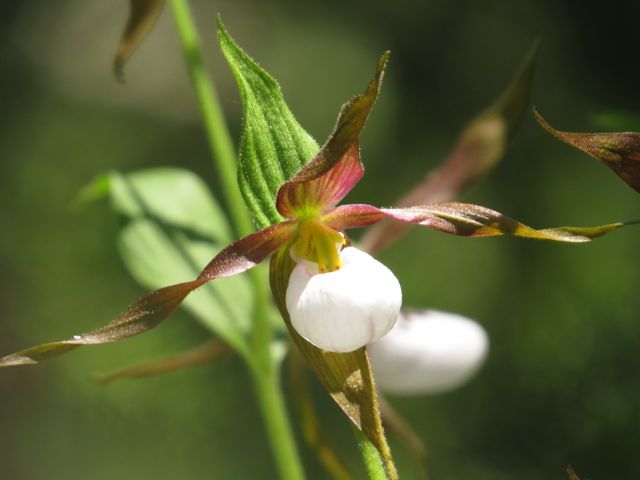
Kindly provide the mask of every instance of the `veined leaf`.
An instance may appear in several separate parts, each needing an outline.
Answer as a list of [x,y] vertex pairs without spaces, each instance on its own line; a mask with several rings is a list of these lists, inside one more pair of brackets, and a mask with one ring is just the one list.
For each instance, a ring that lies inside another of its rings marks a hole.
[[[114,173],[110,175],[110,194],[115,210],[130,220],[121,233],[118,243],[123,260],[134,278],[145,288],[154,289],[195,278],[212,257],[231,241],[231,233],[223,213],[200,178],[186,170],[174,168],[157,168],[124,175]],[[245,277],[238,276],[216,284],[210,284],[202,287],[199,294],[187,298],[183,304],[185,308],[203,323],[235,347],[244,342],[243,334],[249,329],[252,292]]]
[[[430,172],[425,179],[414,187],[398,201],[398,207],[453,201],[475,184],[500,161],[504,154],[508,141],[517,129],[528,107],[541,42],[535,41],[510,84],[495,102],[482,112],[464,128],[452,151],[440,166]],[[361,239],[361,247],[372,254],[390,245],[408,230],[408,226],[396,222],[384,221],[368,230]]]
[[237,81],[243,106],[243,114],[242,137],[240,143],[238,179],[243,196],[259,228],[263,228],[283,220],[276,208],[276,195],[281,185],[290,178],[318,152],[319,147],[313,139],[298,123],[286,104],[279,86],[275,80],[240,49],[230,36],[218,17],[218,36],[222,50],[230,66]]
[[118,45],[114,60],[113,68],[117,79],[121,81],[124,79],[124,66],[126,62],[135,50],[142,42],[155,25],[164,6],[165,0],[130,0],[130,8],[128,20]]

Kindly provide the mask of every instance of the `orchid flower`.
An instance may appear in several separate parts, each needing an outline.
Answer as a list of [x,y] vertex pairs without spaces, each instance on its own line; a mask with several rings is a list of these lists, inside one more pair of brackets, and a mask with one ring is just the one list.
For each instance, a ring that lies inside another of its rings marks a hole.
[[486,332],[482,326],[476,322],[460,315],[436,310],[410,311],[402,312],[394,328],[384,337],[368,347],[377,386],[383,392],[401,395],[415,395],[441,393],[457,388],[467,381],[477,371],[484,361],[488,352],[489,340]]
[[[339,271],[342,266],[341,248],[349,242],[343,232],[349,229],[368,226],[387,218],[406,223],[418,225],[453,235],[484,237],[508,234],[524,237],[575,243],[585,242],[625,225],[620,223],[588,228],[564,227],[536,230],[490,209],[471,204],[452,202],[438,203],[401,208],[380,208],[366,204],[337,205],[365,174],[360,158],[359,136],[378,95],[389,54],[381,56],[375,76],[363,94],[355,97],[342,107],[335,130],[317,155],[279,188],[275,202],[277,210],[284,220],[238,240],[218,253],[194,280],[165,287],[147,294],[135,302],[114,320],[103,327],[62,341],[47,343],[11,354],[0,359],[0,367],[38,363],[43,359],[75,349],[83,345],[108,343],[141,333],[155,326],[173,313],[191,292],[210,281],[240,274],[254,267],[278,251],[286,251],[287,255],[315,266],[318,275]],[[394,297],[378,331],[389,330],[397,317],[399,291],[384,273],[384,281],[389,287],[388,294]],[[355,350],[379,337],[378,333],[360,335],[360,340],[352,341],[344,327],[344,345],[333,345],[336,351]],[[370,295],[359,307],[363,313],[360,321],[377,308],[381,293],[373,288]],[[317,311],[305,313],[307,319],[300,322],[323,323],[322,309],[337,297],[324,295],[325,303],[317,302]],[[372,265],[370,260],[353,275],[353,282],[362,282]],[[311,326],[311,331],[332,327],[328,324]],[[294,309],[293,323],[298,323]],[[362,326],[354,326],[353,330],[362,330]],[[304,327],[299,327],[304,337]]]
[[[340,270],[342,264],[340,249],[348,242],[342,231],[374,224],[386,218],[422,226],[453,235],[476,237],[500,236],[504,234],[573,243],[585,242],[623,226],[619,223],[589,228],[564,227],[536,230],[487,208],[458,202],[439,203],[401,208],[380,208],[366,204],[337,205],[365,174],[360,160],[359,135],[376,100],[389,56],[387,52],[379,61],[376,74],[363,94],[355,97],[343,106],[334,131],[316,157],[279,188],[276,201],[277,211],[286,219],[239,240],[225,248],[213,258],[196,279],[156,290],[140,298],[114,320],[103,327],[66,340],[40,345],[0,358],[0,367],[37,363],[42,359],[72,350],[84,345],[114,342],[143,332],[155,326],[173,313],[191,292],[210,281],[237,275],[254,267],[283,248],[296,258],[317,265],[318,275]],[[351,344],[348,348],[354,350],[374,340],[378,335],[362,335],[362,340]],[[365,312],[376,308],[380,293],[372,291],[371,304],[361,306]],[[323,304],[318,304],[319,311],[309,314],[309,320],[321,322]],[[398,312],[390,308],[393,320],[383,319],[385,331],[393,325]],[[357,274],[353,281],[363,281]],[[345,350],[338,345],[336,350]]]

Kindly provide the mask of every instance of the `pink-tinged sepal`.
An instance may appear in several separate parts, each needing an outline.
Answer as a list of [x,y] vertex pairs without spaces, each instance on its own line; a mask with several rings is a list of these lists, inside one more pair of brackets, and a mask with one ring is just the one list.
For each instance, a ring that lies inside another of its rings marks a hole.
[[617,223],[593,227],[561,227],[541,229],[534,229],[491,209],[471,204],[452,202],[411,207],[402,209],[380,209],[386,216],[400,221],[420,225],[449,234],[461,236],[484,237],[508,235],[570,243],[583,243],[608,233],[626,225],[633,224],[638,222]]
[[195,280],[165,287],[145,295],[135,302],[114,320],[102,327],[66,340],[38,345],[0,358],[0,367],[34,364],[44,359],[62,354],[84,345],[91,345],[115,342],[150,330],[170,316],[193,290],[214,279],[236,275],[252,268],[285,244],[294,234],[295,226],[287,221],[242,238],[216,255]]
[[322,216],[322,222],[326,225],[336,230],[344,230],[352,228],[360,228],[369,226],[378,222],[385,218],[386,214],[378,208],[367,204],[348,204],[339,206]]
[[640,193],[640,133],[632,132],[588,133],[579,133],[559,131],[550,126],[538,112],[534,110],[534,114],[538,122],[543,128],[556,137],[566,143],[584,152],[603,163],[610,168],[626,183],[636,191]]
[[277,198],[277,208],[279,213],[287,218],[297,218],[319,214],[335,206],[357,183],[364,173],[359,154],[359,136],[379,93],[385,68],[389,58],[389,52],[386,52],[379,61],[376,74],[363,94],[353,98],[342,107],[336,126],[328,141],[312,161],[306,165],[292,178],[281,186]]
[[295,230],[295,224],[291,222],[283,222],[266,228],[258,232],[246,236],[219,252],[201,272],[197,279],[212,280],[216,278],[228,277],[239,274],[252,268],[264,260],[293,237]]

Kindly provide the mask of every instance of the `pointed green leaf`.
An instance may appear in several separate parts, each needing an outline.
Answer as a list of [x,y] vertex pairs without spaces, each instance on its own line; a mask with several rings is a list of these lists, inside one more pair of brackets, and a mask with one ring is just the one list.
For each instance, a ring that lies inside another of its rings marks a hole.
[[318,152],[319,147],[313,139],[298,123],[286,104],[279,86],[275,80],[242,51],[229,35],[218,18],[218,36],[221,48],[230,66],[237,81],[243,106],[243,121],[239,157],[238,181],[244,198],[259,228],[279,222],[283,219],[276,209],[276,195],[281,185],[290,178]]
[[[529,104],[535,71],[540,48],[540,41],[535,41],[510,84],[497,100],[473,120],[461,133],[453,150],[440,166],[430,172],[424,180],[413,188],[397,202],[399,207],[452,201],[473,186],[490,170],[497,164],[504,155],[508,141],[520,125]],[[361,247],[372,253],[382,250],[408,231],[408,226],[395,222],[386,221],[367,231],[361,240]]]
[[94,376],[95,381],[105,385],[118,380],[144,377],[158,375],[202,364],[213,360],[231,352],[230,346],[218,339],[214,339],[187,351],[158,360],[144,363],[121,369],[105,374],[99,374]]
[[590,133],[579,133],[559,131],[550,126],[534,108],[534,114],[539,124],[551,134],[564,142],[580,150],[603,163],[610,168],[626,183],[636,191],[640,193],[640,133],[632,132]]
[[126,62],[135,50],[142,42],[155,25],[163,8],[165,0],[130,0],[130,8],[128,20],[118,45],[114,59],[113,68],[117,80],[124,81],[124,67]]
[[363,432],[376,448],[382,457],[388,477],[392,480],[397,479],[397,474],[385,436],[381,421],[374,381],[366,351],[364,347],[349,353],[335,353],[322,350],[303,339],[292,326],[286,307],[285,297],[289,278],[295,264],[290,257],[288,248],[282,248],[271,257],[270,272],[270,280],[273,294],[293,341],[320,382],[354,425]]

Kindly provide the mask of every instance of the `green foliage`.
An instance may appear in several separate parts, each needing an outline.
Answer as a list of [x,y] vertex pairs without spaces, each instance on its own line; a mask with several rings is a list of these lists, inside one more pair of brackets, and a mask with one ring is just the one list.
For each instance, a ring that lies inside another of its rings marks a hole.
[[236,78],[242,99],[244,117],[243,122],[239,156],[238,180],[242,194],[259,229],[283,220],[276,208],[276,195],[281,185],[290,178],[318,152],[318,145],[313,139],[298,123],[286,104],[277,82],[248,56],[240,48],[233,40],[218,18],[218,36],[222,50]]
[[[201,179],[189,171],[175,168],[157,168],[127,174],[109,173],[110,196],[114,209],[129,220],[119,237],[118,244],[126,265],[136,280],[146,288],[153,289],[195,278],[212,257],[231,241],[230,228],[223,213]],[[203,286],[199,294],[188,297],[183,304],[188,311],[216,333],[235,346],[244,341],[242,336],[248,329],[253,295],[245,277],[236,276],[220,282]]]

